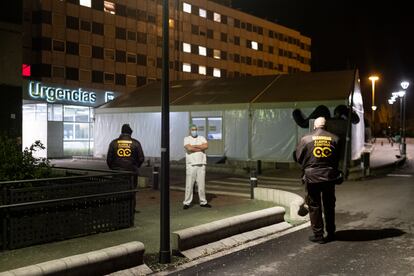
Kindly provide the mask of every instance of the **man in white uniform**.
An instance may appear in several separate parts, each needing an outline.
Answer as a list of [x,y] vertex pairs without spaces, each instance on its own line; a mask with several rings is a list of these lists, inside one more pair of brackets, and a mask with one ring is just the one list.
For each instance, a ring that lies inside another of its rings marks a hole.
[[184,147],[186,151],[186,181],[185,198],[183,202],[183,209],[188,209],[193,199],[193,193],[194,183],[197,182],[199,199],[201,207],[211,208],[211,205],[207,203],[205,192],[205,176],[206,156],[205,152],[208,148],[208,143],[205,137],[197,135],[197,126],[193,124],[190,127],[190,133],[191,135],[184,138]]

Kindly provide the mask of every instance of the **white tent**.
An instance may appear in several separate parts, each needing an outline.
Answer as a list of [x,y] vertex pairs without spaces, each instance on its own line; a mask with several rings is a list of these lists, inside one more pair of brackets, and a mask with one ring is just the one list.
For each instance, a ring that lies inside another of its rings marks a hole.
[[[183,139],[187,134],[190,122],[204,117],[207,123],[203,134],[210,137],[207,132],[212,130],[218,136],[209,140],[210,148],[208,154],[224,156],[231,160],[258,160],[280,162],[293,162],[292,153],[300,137],[309,130],[298,127],[292,116],[293,110],[298,108],[307,116],[319,105],[326,105],[332,113],[337,105],[349,105],[352,97],[353,110],[361,117],[359,123],[352,125],[351,156],[353,160],[359,158],[364,146],[364,132],[363,107],[357,71],[341,71],[337,72],[305,73],[290,75],[257,76],[229,79],[193,80],[172,82],[170,87],[170,159],[177,160],[184,158]],[[104,157],[111,140],[119,136],[121,125],[128,122],[134,131],[133,137],[139,140],[147,157],[160,157],[161,126],[160,99],[161,83],[155,82],[140,88],[134,92],[123,95],[101,107],[96,109],[94,156]],[[220,121],[218,125],[214,125],[213,117]]]

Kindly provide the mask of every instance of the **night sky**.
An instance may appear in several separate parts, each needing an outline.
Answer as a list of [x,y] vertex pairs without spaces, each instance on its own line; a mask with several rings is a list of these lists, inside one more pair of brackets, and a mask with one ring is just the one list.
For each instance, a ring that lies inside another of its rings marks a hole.
[[410,81],[411,85],[408,90],[407,103],[407,117],[414,118],[414,111],[408,107],[414,104],[414,35],[414,18],[412,10],[405,1],[391,1],[382,3],[378,1],[346,1],[340,0],[322,1],[300,0],[232,0],[232,6],[246,12],[299,31],[312,39],[312,68],[313,72],[358,68],[359,70],[366,111],[370,112],[371,100],[371,83],[368,79],[369,75],[376,73],[381,79],[376,84],[376,105],[378,106],[389,98],[392,91],[400,90],[400,83],[402,79]]

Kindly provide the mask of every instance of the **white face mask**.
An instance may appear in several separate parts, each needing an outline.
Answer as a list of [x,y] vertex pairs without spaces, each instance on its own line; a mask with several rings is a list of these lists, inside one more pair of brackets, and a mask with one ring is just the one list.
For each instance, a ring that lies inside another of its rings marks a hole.
[[191,136],[193,137],[197,137],[197,130],[191,130]]

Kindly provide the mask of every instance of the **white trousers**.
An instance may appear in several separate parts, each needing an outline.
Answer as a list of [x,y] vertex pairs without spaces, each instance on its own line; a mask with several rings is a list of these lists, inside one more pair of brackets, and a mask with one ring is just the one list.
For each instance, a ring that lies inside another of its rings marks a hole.
[[186,181],[185,198],[183,202],[184,205],[190,205],[193,199],[193,191],[195,182],[197,182],[199,201],[201,206],[202,205],[207,204],[207,201],[205,195],[205,165],[186,165]]

